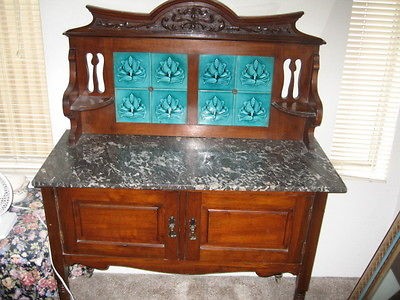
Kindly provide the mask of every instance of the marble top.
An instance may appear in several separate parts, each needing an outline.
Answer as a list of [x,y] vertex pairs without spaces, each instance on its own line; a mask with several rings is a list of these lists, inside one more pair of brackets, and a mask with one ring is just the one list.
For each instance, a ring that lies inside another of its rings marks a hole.
[[309,151],[302,141],[213,138],[113,135],[83,134],[75,146],[67,145],[68,131],[61,138],[33,180],[34,187],[82,187],[148,189],[171,190],[266,191],[292,191],[346,193],[345,185],[320,147],[313,151]]

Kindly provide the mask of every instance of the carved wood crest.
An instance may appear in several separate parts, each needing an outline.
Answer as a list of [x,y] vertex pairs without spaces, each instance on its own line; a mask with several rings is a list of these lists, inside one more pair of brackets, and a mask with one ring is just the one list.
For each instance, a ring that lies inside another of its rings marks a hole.
[[87,6],[93,17],[93,21],[87,26],[70,30],[65,33],[69,36],[77,35],[110,36],[172,37],[187,38],[231,39],[238,40],[258,40],[276,42],[289,42],[311,44],[323,44],[324,40],[300,32],[295,26],[296,21],[302,16],[303,12],[271,16],[253,17],[239,17],[231,10],[222,4],[211,0],[191,1],[174,0],[161,5],[149,14],[128,13],[104,9],[92,6]]

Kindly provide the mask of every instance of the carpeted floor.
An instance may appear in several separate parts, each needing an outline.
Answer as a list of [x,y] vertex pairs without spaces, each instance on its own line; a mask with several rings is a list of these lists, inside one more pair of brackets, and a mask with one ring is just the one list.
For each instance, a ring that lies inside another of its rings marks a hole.
[[[266,278],[247,276],[202,276],[135,274],[100,274],[96,273],[90,278],[81,278],[70,280],[70,286],[76,300],[89,300],[93,299],[100,300],[121,300],[139,299],[143,300],[152,299],[172,299],[176,300],[191,299],[202,299],[231,300],[238,299],[242,300],[261,299],[281,300],[292,299],[295,285],[295,277],[285,277],[277,284],[274,277]],[[354,278],[330,278],[316,277],[311,279],[310,288],[305,299],[326,300],[330,299],[334,300],[347,299],[358,279]]]

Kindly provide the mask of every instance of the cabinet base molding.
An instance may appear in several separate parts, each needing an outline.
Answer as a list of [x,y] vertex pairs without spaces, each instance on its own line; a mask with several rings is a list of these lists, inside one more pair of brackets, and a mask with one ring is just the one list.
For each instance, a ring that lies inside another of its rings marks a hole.
[[65,264],[68,265],[79,263],[89,267],[102,270],[106,270],[111,266],[120,266],[129,267],[151,271],[165,273],[169,273],[193,275],[220,273],[245,272],[254,272],[261,277],[268,277],[283,273],[289,273],[296,275],[299,270],[299,264],[275,263],[277,264],[266,264],[262,266],[247,266],[244,264],[224,264],[226,265],[217,264],[213,265],[206,263],[197,262],[157,260],[145,259],[138,259],[127,257],[117,257],[119,258],[96,256],[87,256],[65,255]]

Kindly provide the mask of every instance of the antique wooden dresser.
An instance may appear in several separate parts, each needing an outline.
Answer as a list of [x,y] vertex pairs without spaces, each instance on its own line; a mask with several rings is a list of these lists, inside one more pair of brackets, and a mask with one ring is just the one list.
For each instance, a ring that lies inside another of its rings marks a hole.
[[[71,129],[64,134],[34,179],[34,186],[42,188],[51,247],[55,267],[67,282],[67,267],[75,262],[103,270],[113,264],[157,271],[190,274],[243,271],[254,271],[260,276],[270,276],[287,272],[298,275],[294,298],[303,299],[308,288],[321,225],[328,193],[344,193],[346,188],[313,136],[314,128],[320,124],[322,117],[322,105],[317,92],[317,77],[319,66],[319,47],[325,41],[298,31],[294,25],[303,13],[255,17],[239,17],[224,5],[210,0],[194,1],[173,0],[161,5],[149,14],[120,12],[87,6],[94,18],[90,25],[66,31],[69,41],[70,81],[63,99],[64,114],[71,120]],[[69,299],[65,289],[59,284],[60,298]]]

